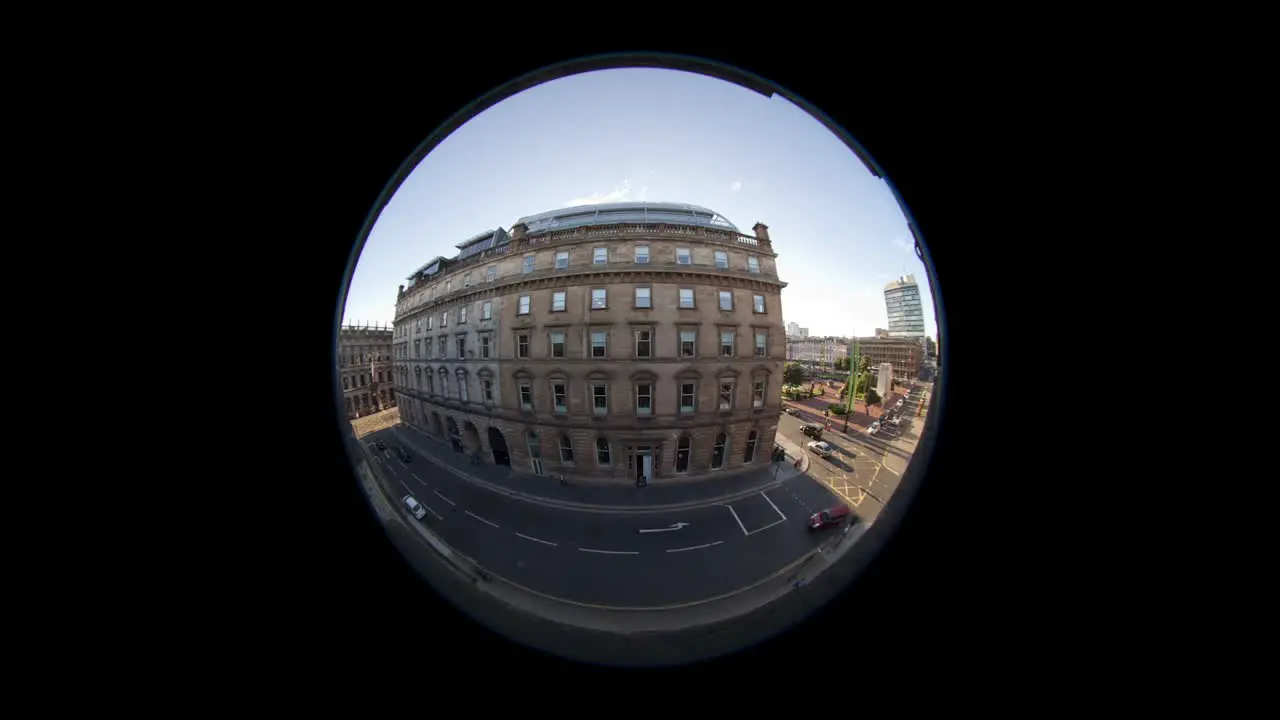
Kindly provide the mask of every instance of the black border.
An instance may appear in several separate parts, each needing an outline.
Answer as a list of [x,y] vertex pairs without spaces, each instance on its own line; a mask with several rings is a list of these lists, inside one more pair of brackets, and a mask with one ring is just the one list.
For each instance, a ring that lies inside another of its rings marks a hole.
[[[288,231],[257,251],[254,267],[272,279],[281,317],[266,320],[278,329],[261,338],[280,348],[279,327],[297,339],[279,351],[288,361],[288,414],[295,424],[271,430],[273,443],[294,450],[287,460],[291,476],[307,478],[307,514],[291,514],[288,496],[262,536],[254,535],[235,582],[258,585],[259,604],[239,618],[250,627],[269,627],[276,647],[298,663],[351,663],[368,653],[393,656],[426,651],[447,659],[455,673],[471,668],[491,672],[585,669],[502,641],[481,628],[469,628],[407,569],[370,516],[347,467],[342,443],[332,424],[332,318],[333,298],[352,253],[352,243],[390,179],[425,136],[467,102],[512,77],[570,55],[546,48],[507,55],[460,75],[422,70],[331,82],[315,79],[293,90],[288,103],[266,104],[276,116],[254,174],[274,202],[263,225]],[[947,328],[942,340],[949,406],[941,418],[932,474],[964,471],[959,438],[964,423],[952,419],[962,394],[965,345],[964,263],[957,254],[972,231],[962,225],[965,183],[973,179],[974,142],[963,123],[943,126],[929,110],[937,101],[908,74],[867,74],[840,53],[807,53],[802,62],[786,51],[754,46],[750,52],[714,53],[722,60],[771,78],[819,106],[853,135],[881,165],[911,210],[945,283],[933,285],[945,298]],[[958,518],[968,490],[933,482],[926,484],[892,544],[860,582],[857,597],[841,601],[788,636],[702,667],[738,671],[776,669],[822,657],[834,661],[856,647],[890,648],[894,643],[968,635],[954,617],[965,612],[951,596],[946,613],[935,606],[951,588],[975,581],[975,555],[965,552],[983,539]],[[859,630],[847,630],[850,616],[860,618]],[[318,533],[315,517],[325,519]]]

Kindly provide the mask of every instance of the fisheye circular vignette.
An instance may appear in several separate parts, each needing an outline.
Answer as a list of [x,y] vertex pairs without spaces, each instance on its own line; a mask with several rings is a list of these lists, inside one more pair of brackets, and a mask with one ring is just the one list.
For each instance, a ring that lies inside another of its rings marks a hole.
[[[720,63],[685,56],[629,54],[584,58],[533,72],[479,98],[431,134],[388,183],[362,229],[343,279],[335,321],[335,400],[353,467],[389,537],[431,586],[478,622],[526,646],[575,660],[617,665],[679,665],[736,652],[784,631],[825,604],[868,564],[897,523],[925,473],[942,382],[934,389],[943,320],[933,266],[904,201],[861,146],[821,111],[764,79]],[[600,201],[542,211],[457,242],[457,254],[404,263],[416,268],[396,290],[394,322],[371,326],[342,321],[357,264],[384,209],[423,160],[465,123],[510,97],[556,80],[602,71],[639,68],[679,70],[732,83],[760,95],[784,97],[838,138],[889,189],[910,230],[912,250],[924,265],[940,335],[938,347],[925,335],[920,292],[910,273],[884,286],[889,329],[845,342],[812,339],[783,321],[782,289],[768,226],[756,221],[749,234],[709,207],[681,202]]]

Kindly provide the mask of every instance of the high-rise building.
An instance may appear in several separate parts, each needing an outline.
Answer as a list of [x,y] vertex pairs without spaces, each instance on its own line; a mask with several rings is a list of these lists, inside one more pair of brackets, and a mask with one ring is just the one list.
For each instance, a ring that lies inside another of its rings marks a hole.
[[436,258],[415,273],[396,299],[396,357],[403,422],[449,442],[455,451],[528,473],[591,476],[626,482],[657,481],[768,465],[778,424],[785,346],[775,254],[765,225],[757,223],[748,236],[710,209],[666,203],[620,203],[569,208],[522,218],[507,233],[497,229],[461,244],[456,259]]
[[913,275],[908,274],[887,284],[884,291],[889,327],[889,334],[894,337],[922,337],[925,333],[923,311],[919,289]]

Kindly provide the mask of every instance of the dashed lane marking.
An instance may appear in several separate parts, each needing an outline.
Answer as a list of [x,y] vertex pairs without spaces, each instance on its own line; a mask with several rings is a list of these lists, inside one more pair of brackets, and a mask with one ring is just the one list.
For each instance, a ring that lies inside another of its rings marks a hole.
[[555,547],[558,545],[556,543],[539,539],[516,532],[515,535],[524,539],[543,544]]
[[667,549],[665,552],[669,553],[682,552],[691,550],[702,549],[722,544],[722,541],[715,541],[715,542],[694,546],[679,548]]
[[419,502],[423,507],[438,519],[443,520],[443,517],[432,508],[424,503]]
[[585,552],[614,555],[639,555],[638,551],[615,551],[584,548],[580,547],[578,550]]
[[433,493],[452,506],[457,505],[453,501],[449,500],[449,499],[438,492],[433,490]]
[[499,526],[492,522],[478,516],[468,510],[464,512],[470,516],[493,527],[498,528]]

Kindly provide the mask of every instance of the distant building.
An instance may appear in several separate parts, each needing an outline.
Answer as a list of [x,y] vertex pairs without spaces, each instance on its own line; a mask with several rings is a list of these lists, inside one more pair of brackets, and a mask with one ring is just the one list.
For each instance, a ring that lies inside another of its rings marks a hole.
[[393,331],[390,327],[366,326],[344,326],[340,328],[337,360],[343,388],[346,412],[349,419],[353,419],[396,406],[392,358]]
[[871,366],[887,363],[891,364],[891,372],[894,379],[900,382],[906,382],[915,378],[920,370],[922,351],[921,344],[914,338],[891,337],[887,338],[866,337],[858,339],[858,348],[861,354],[869,358]]
[[787,324],[787,335],[789,338],[802,339],[809,337],[809,329],[801,327],[796,323],[792,322]]
[[889,324],[889,335],[893,337],[920,337],[925,335],[923,312],[919,290],[913,275],[909,274],[887,284],[884,292]]

